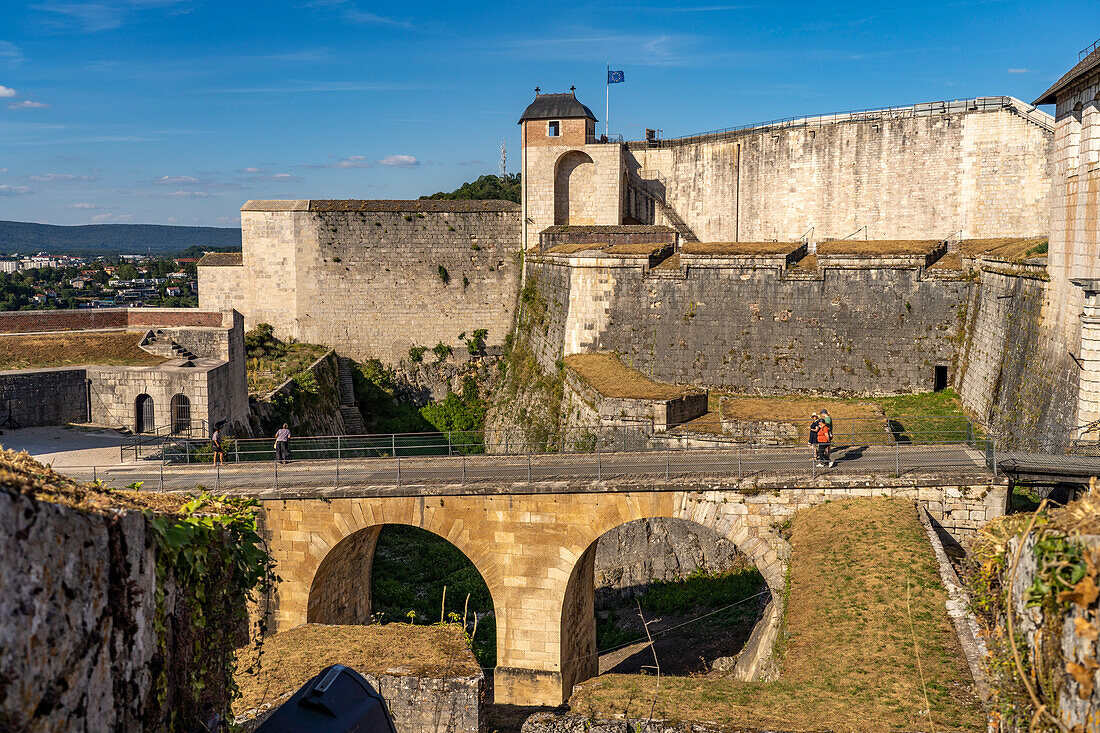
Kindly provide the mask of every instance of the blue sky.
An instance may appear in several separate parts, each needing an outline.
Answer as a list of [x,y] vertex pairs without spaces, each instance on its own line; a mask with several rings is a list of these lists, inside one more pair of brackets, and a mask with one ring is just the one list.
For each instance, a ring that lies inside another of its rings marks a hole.
[[500,141],[507,141],[510,172],[519,168],[517,118],[539,85],[545,91],[566,91],[571,84],[602,121],[605,63],[626,71],[626,83],[612,86],[611,131],[637,140],[648,125],[673,136],[780,117],[985,95],[1014,95],[1029,102],[1076,62],[1078,51],[1100,37],[1100,2],[966,1],[946,3],[697,2],[644,5],[624,0],[490,4],[454,2],[373,3],[362,0],[94,0],[0,0],[0,219],[66,224],[123,221],[235,226],[241,204],[249,198],[415,198],[498,170]]

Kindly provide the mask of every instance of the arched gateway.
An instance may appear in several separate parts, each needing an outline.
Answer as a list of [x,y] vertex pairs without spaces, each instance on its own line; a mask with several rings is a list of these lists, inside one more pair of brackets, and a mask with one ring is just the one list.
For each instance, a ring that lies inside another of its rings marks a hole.
[[773,512],[758,510],[771,505],[723,492],[643,491],[618,493],[600,493],[305,499],[264,501],[265,521],[280,578],[273,610],[277,631],[308,621],[335,623],[365,623],[370,614],[370,576],[374,547],[383,524],[409,524],[448,539],[472,561],[490,589],[497,618],[497,665],[494,681],[496,701],[518,704],[558,704],[568,697],[574,685],[596,673],[592,562],[596,540],[605,533],[632,520],[661,517],[690,520],[726,536],[754,562],[773,592],[773,610],[782,596],[789,545],[772,530]]

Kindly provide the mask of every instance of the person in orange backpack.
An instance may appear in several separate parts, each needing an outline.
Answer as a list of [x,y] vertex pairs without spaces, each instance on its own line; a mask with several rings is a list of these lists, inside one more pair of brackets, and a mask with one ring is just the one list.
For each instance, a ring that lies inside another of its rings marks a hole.
[[830,445],[832,437],[830,426],[825,420],[820,420],[818,427],[817,438],[818,456],[819,464],[823,466],[827,465],[831,467],[835,466],[835,461],[830,461]]

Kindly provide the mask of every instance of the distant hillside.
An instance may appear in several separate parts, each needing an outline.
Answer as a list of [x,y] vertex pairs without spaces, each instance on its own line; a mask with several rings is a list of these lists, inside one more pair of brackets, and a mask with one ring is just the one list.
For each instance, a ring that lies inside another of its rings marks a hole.
[[71,226],[62,226],[20,222],[0,221],[0,253],[36,253],[42,251],[58,254],[101,255],[132,253],[174,254],[193,247],[201,249],[241,248],[241,232],[239,228],[196,227],[138,224],[114,224]]
[[422,196],[421,199],[436,199],[485,200],[496,199],[512,201],[520,204],[520,197],[521,183],[519,174],[506,174],[503,179],[496,175],[483,175],[473,182],[464,183],[457,190],[450,192],[440,192],[427,196]]

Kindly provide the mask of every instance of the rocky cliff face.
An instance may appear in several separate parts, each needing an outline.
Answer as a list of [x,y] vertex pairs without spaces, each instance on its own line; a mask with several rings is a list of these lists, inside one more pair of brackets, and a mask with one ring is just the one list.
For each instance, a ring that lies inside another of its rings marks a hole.
[[734,544],[709,529],[682,519],[657,518],[630,522],[606,534],[598,540],[595,561],[596,606],[600,608],[611,607],[636,594],[644,591],[647,584],[654,580],[672,580],[685,578],[697,570],[719,572],[731,569],[744,559]]

